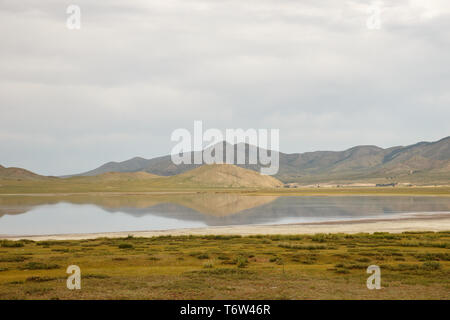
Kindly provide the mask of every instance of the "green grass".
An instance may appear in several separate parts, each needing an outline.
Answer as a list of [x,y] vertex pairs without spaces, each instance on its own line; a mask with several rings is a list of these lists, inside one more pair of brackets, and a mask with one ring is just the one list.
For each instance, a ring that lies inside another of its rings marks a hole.
[[[128,237],[119,239],[103,238],[92,240],[50,241],[19,241],[23,246],[10,246],[11,241],[0,250],[0,299],[450,299],[450,232],[414,232],[398,234],[381,233],[367,234],[269,235],[243,236],[169,236],[149,238]],[[81,268],[82,278],[82,289],[77,292],[66,289],[67,267],[74,264]],[[373,264],[380,266],[382,274],[382,290],[368,290],[366,286],[367,267]]]

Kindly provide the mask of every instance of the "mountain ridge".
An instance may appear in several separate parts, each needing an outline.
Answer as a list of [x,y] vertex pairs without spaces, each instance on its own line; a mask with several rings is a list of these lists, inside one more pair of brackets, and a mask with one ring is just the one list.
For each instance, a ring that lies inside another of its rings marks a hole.
[[[280,171],[273,176],[286,183],[315,183],[327,181],[343,181],[377,179],[405,181],[409,179],[413,182],[425,179],[436,181],[450,181],[450,135],[439,140],[431,142],[423,141],[405,146],[395,146],[387,148],[382,148],[375,145],[365,145],[355,146],[342,151],[319,151],[300,153],[286,153],[280,152]],[[186,172],[199,167],[201,164],[186,164],[176,165],[172,163],[170,154],[150,159],[136,157],[120,162],[109,162],[95,169],[75,175],[73,176],[89,176],[112,171],[119,172],[131,172],[142,171],[163,176],[170,176]],[[263,167],[259,164],[238,164],[237,166],[255,171],[259,171]],[[247,160],[249,145],[245,143],[245,155]],[[237,145],[234,145],[235,157],[238,149]],[[188,152],[192,160],[194,152]],[[226,153],[224,147],[224,158]]]

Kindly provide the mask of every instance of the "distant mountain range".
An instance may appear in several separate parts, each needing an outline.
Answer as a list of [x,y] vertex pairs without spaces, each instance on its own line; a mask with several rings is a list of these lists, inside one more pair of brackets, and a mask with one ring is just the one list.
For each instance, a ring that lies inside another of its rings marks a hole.
[[[421,142],[407,146],[398,146],[385,149],[372,145],[358,146],[342,151],[322,151],[288,154],[280,152],[280,168],[278,174],[274,176],[285,183],[311,184],[328,182],[341,183],[373,181],[377,182],[408,182],[421,184],[428,183],[441,183],[448,184],[450,180],[450,136],[434,142]],[[196,168],[202,165],[188,164],[175,165],[171,160],[171,155],[149,159],[137,157],[121,162],[109,162],[93,170],[79,174],[74,176],[92,176],[109,172],[134,172],[143,171],[157,175],[168,176],[176,175]],[[237,166],[255,171],[259,171],[262,165],[245,164]],[[247,158],[249,145],[245,145],[246,160]],[[239,149],[235,144],[235,158]],[[194,153],[190,151],[189,156],[193,159]]]

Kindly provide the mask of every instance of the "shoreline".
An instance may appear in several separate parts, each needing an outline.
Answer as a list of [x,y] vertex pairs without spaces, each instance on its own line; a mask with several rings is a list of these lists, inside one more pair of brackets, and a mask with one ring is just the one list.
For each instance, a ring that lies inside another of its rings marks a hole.
[[248,225],[222,226],[148,231],[130,231],[87,233],[65,234],[35,235],[0,235],[0,239],[11,240],[31,240],[35,241],[54,240],[80,240],[102,238],[122,238],[130,235],[136,237],[178,236],[191,235],[236,235],[247,236],[251,235],[298,234],[339,233],[344,233],[348,234],[361,233],[387,232],[391,233],[414,232],[423,232],[428,231],[433,232],[446,231],[450,231],[450,213],[438,213],[432,214],[420,213],[402,217],[353,220],[332,221],[328,221],[309,223],[300,223],[265,225]]
[[29,192],[0,192],[0,197],[58,197],[81,196],[125,196],[136,195],[147,196],[170,195],[201,194],[205,193],[218,194],[227,194],[231,193],[236,194],[254,196],[264,195],[285,196],[415,196],[450,197],[450,185],[420,185],[422,186],[400,187],[349,186],[343,187],[313,187],[303,186],[296,188],[271,188],[273,189],[260,188],[173,188],[149,190],[116,190],[112,191],[102,190],[93,191],[86,190],[73,192],[67,191]]

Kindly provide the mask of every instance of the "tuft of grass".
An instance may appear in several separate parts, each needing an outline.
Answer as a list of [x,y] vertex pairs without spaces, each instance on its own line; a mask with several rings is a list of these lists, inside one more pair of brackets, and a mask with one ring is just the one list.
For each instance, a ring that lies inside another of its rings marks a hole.
[[283,264],[283,262],[281,258],[277,257],[271,257],[273,258],[269,259],[269,261],[275,263],[279,265]]
[[0,246],[4,248],[13,248],[24,247],[24,243],[21,241],[17,241],[3,240],[0,242]]
[[46,247],[58,245],[59,246],[66,245],[71,245],[71,242],[67,241],[47,240],[49,241],[40,241],[35,243],[39,246],[43,246]]
[[110,276],[103,274],[85,274],[84,276],[83,274],[83,279],[106,279],[110,278]]
[[236,266],[239,268],[243,268],[247,267],[248,263],[248,259],[246,257],[242,256],[238,256],[236,259]]
[[134,249],[134,246],[132,244],[128,243],[122,243],[118,245],[118,248],[121,249]]
[[56,269],[60,268],[60,266],[56,264],[47,264],[39,262],[30,262],[26,264],[20,269],[25,270],[47,270]]
[[153,261],[158,261],[162,259],[157,257],[151,256],[148,258],[148,260]]
[[432,270],[436,270],[441,269],[441,264],[439,262],[435,261],[427,261],[422,264],[422,269],[431,271]]
[[345,269],[336,269],[335,272],[339,274],[348,274],[351,272]]
[[279,247],[288,249],[307,250],[315,250],[328,249],[328,247],[324,245],[302,245],[294,244],[285,243],[277,245],[279,246]]
[[445,261],[450,261],[450,253],[421,253],[419,254],[415,254],[414,257],[415,257],[420,261],[440,261],[438,260]]
[[48,277],[32,276],[33,277],[28,277],[26,280],[26,282],[46,282],[55,280],[58,278]]
[[195,257],[201,260],[208,259],[210,258],[208,254],[203,252],[193,252],[189,254],[190,256]]
[[0,256],[0,262],[22,262],[28,259],[29,259],[29,257],[21,256]]

